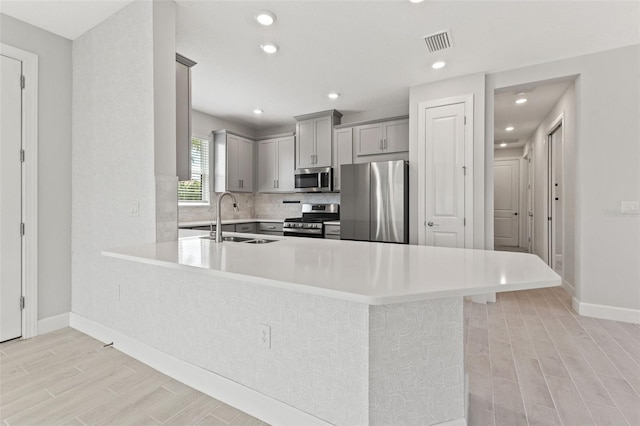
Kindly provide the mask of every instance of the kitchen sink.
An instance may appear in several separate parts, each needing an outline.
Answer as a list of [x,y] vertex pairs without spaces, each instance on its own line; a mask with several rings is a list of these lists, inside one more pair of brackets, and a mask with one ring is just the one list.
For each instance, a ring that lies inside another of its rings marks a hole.
[[255,239],[245,242],[248,244],[263,244],[270,243],[278,241],[279,240],[261,239]]
[[[222,238],[223,242],[233,242],[253,244],[262,244],[275,242],[279,240],[263,239],[259,239],[244,237],[230,236],[226,236]],[[215,240],[215,236],[211,236],[210,235],[199,237],[202,239]]]
[[229,236],[225,237],[223,235],[222,239],[223,241],[238,242],[245,242],[251,240],[252,240],[252,238],[240,237],[233,236]]

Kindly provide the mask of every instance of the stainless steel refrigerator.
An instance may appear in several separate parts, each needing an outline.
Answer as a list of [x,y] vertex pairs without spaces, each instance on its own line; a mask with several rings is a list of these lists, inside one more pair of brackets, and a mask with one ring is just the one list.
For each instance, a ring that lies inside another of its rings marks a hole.
[[341,239],[352,240],[403,243],[408,243],[408,162],[400,160],[346,165],[341,165],[340,223]]

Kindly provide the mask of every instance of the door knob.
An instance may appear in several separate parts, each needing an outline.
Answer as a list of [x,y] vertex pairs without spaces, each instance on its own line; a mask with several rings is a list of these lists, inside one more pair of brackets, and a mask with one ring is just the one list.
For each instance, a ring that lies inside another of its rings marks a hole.
[[516,211],[513,215],[517,216],[518,214]]
[[430,221],[430,222],[427,223],[427,225],[431,227],[434,226],[434,223]]

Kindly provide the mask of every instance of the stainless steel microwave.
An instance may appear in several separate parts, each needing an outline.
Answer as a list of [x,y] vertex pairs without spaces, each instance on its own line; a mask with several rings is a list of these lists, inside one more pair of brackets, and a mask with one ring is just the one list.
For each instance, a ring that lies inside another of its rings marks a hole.
[[295,170],[294,181],[296,192],[332,192],[333,174],[332,167],[323,167],[321,168],[307,168]]

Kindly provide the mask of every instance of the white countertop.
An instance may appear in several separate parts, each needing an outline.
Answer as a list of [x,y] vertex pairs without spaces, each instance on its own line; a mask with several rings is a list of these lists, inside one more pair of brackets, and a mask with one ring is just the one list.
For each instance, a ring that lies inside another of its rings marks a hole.
[[[379,305],[431,299],[556,286],[561,284],[560,277],[535,255],[519,253],[474,250],[322,239],[268,236],[279,241],[266,244],[253,244],[230,242],[217,243],[198,237],[188,237],[175,241],[116,249],[104,250],[103,255],[165,267],[194,271],[237,279],[243,281],[373,305]],[[249,236],[225,231],[224,235]],[[255,238],[266,238],[263,234]]]
[[[244,219],[230,219],[222,220],[222,225],[230,224],[249,223],[253,222],[274,223],[280,223],[284,222],[284,219],[272,218],[248,218]],[[178,227],[189,227],[204,226],[208,226],[212,223],[216,223],[215,219],[211,220],[199,221],[183,222],[179,222]]]

